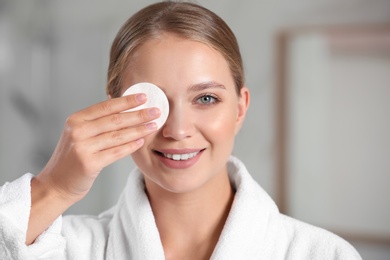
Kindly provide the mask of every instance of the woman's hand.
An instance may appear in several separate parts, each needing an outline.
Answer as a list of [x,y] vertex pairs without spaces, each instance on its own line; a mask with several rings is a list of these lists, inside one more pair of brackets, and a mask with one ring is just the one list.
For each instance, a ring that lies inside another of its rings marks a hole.
[[134,152],[143,145],[143,137],[155,131],[157,127],[155,123],[150,121],[159,117],[161,112],[158,108],[150,108],[137,111],[121,113],[126,110],[133,108],[145,103],[146,99],[145,94],[137,94],[108,100],[94,105],[71,115],[67,120],[57,146],[49,162],[40,174],[33,179],[31,184],[32,204],[29,227],[27,235],[27,244],[31,243],[42,232],[59,216],[70,206],[81,199],[87,194],[101,170],[110,164]]
[[94,181],[102,169],[112,163],[132,153],[142,146],[143,142],[143,137],[155,131],[156,127],[154,122],[146,123],[156,118],[160,115],[160,111],[156,108],[146,109],[140,111],[121,113],[123,111],[143,104],[146,100],[146,96],[142,94],[128,96],[112,99],[99,103],[74,114],[67,119],[62,135],[56,148],[52,156],[44,170],[37,178],[44,180],[62,196],[76,201],[84,196],[90,189]]

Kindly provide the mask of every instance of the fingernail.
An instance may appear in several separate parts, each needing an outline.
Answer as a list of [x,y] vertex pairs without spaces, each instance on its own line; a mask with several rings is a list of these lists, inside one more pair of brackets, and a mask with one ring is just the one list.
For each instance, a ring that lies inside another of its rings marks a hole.
[[136,99],[138,102],[142,102],[146,100],[146,95],[142,93],[136,95]]
[[146,124],[147,129],[151,130],[155,130],[157,128],[157,124],[155,122],[151,122]]
[[148,110],[149,115],[153,117],[156,116],[160,115],[160,110],[157,108],[152,108]]
[[138,139],[135,141],[137,145],[141,146],[144,142],[144,140],[145,139],[142,138]]

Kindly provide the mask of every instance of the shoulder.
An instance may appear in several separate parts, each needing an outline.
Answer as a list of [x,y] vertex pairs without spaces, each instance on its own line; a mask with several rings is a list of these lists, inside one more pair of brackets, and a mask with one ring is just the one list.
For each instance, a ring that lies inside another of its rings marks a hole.
[[322,259],[335,259],[349,260],[361,259],[358,253],[348,242],[336,235],[330,232],[287,216],[280,213],[275,203],[267,193],[251,176],[242,162],[238,159],[232,156],[229,160],[228,165],[228,170],[232,185],[236,189],[235,202],[231,210],[230,225],[242,230],[242,222],[247,226],[249,222],[251,226],[250,232],[259,234],[257,235],[252,235],[257,244],[264,244],[264,249],[267,253],[262,252],[262,258],[279,259]]
[[[349,260],[362,259],[354,248],[346,241],[338,236],[330,232],[287,216],[280,213],[275,203],[267,193],[251,176],[242,162],[238,159],[232,156],[229,160],[228,165],[229,176],[233,187],[236,189],[235,200],[231,210],[229,218],[225,226],[232,230],[246,235],[248,239],[244,240],[242,247],[247,246],[244,254],[262,255],[261,259],[280,259],[291,260],[300,259]],[[232,244],[236,245],[242,243],[242,238],[232,238]],[[250,250],[256,244],[258,250]],[[249,247],[247,241],[252,241]],[[246,229],[249,224],[251,229]],[[261,250],[258,248],[261,244]]]
[[303,222],[285,215],[279,213],[281,232],[286,236],[287,246],[287,255],[294,257],[287,257],[287,259],[354,259],[361,259],[361,258],[357,251],[346,241],[340,237],[326,230]]

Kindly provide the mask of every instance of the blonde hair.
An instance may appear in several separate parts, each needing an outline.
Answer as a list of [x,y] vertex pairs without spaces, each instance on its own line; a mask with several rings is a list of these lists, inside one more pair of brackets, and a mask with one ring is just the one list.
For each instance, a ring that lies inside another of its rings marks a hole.
[[244,83],[244,77],[243,64],[237,40],[234,34],[227,24],[218,16],[209,10],[197,4],[186,2],[178,2],[166,1],[147,6],[136,13],[127,20],[116,35],[111,48],[108,72],[108,78],[106,92],[112,97],[119,97],[121,94],[121,80],[122,74],[127,66],[130,57],[134,50],[150,39],[154,38],[165,32],[174,33],[180,36],[207,44],[220,52],[227,61],[234,79],[238,95]]

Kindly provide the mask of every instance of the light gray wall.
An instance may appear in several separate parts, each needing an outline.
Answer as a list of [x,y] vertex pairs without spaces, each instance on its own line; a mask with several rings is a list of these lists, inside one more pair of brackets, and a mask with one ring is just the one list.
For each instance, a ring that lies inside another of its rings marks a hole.
[[[28,1],[15,0],[11,1],[0,0],[0,148],[0,183],[14,179],[26,172],[39,173],[55,145],[67,116],[76,111],[106,98],[104,91],[109,48],[114,35],[121,25],[129,16],[142,7],[156,1],[126,0],[104,1],[47,1],[42,0]],[[315,1],[305,0],[286,1],[276,0],[237,1],[233,0],[199,0],[198,2],[219,14],[232,28],[239,40],[245,64],[247,85],[251,91],[251,105],[245,124],[237,139],[234,153],[243,160],[254,177],[271,195],[275,197],[274,180],[275,146],[274,98],[275,82],[275,34],[282,28],[302,25],[329,24],[356,24],[390,22],[390,0],[319,0]],[[129,159],[124,159],[104,170],[90,194],[81,202],[68,211],[74,213],[97,213],[114,204],[133,164]],[[24,102],[24,97],[29,103]]]

